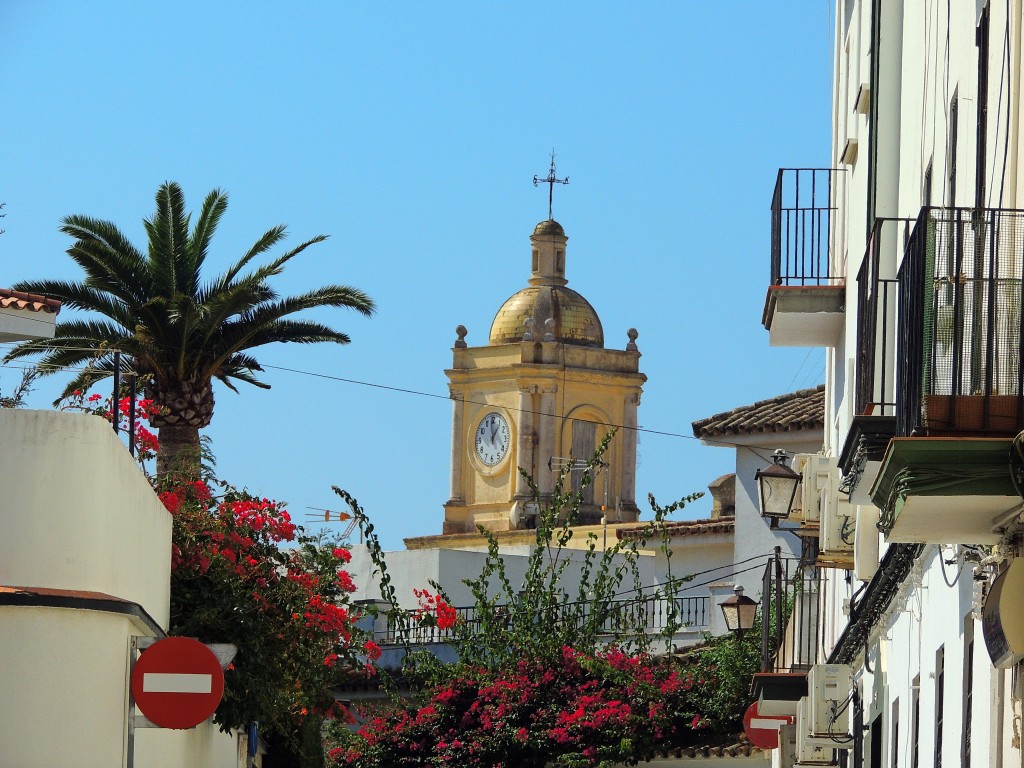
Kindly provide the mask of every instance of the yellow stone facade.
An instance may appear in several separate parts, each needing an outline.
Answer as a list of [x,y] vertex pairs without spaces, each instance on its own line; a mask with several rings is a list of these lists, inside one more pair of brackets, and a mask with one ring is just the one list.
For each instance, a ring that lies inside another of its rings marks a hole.
[[472,545],[478,524],[507,538],[520,538],[532,525],[532,494],[520,467],[535,480],[542,499],[550,495],[560,468],[569,458],[586,461],[609,430],[618,428],[587,496],[579,523],[582,529],[600,525],[603,517],[611,528],[637,520],[635,489],[637,409],[646,377],[640,372],[635,330],[629,329],[624,350],[605,349],[603,329],[595,311],[583,297],[565,286],[566,235],[559,224],[551,220],[538,224],[532,236],[530,285],[507,300],[494,318],[487,346],[471,347],[465,343],[466,330],[460,326],[448,375],[453,414],[450,500],[446,501],[442,535],[407,540],[408,547],[444,546],[444,540]]

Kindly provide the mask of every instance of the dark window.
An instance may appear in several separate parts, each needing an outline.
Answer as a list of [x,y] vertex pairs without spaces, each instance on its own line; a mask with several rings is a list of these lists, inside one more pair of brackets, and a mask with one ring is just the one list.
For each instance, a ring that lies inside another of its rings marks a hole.
[[947,179],[948,183],[948,206],[953,208],[956,204],[957,166],[958,126],[958,89],[955,89],[949,105],[948,171]]
[[891,756],[890,768],[899,768],[899,700],[897,699],[892,706],[892,714],[890,730]]
[[853,702],[853,715],[852,720],[853,736],[852,763],[855,768],[861,768],[864,764],[864,712],[862,703],[859,695],[855,695]]
[[932,202],[933,174],[933,161],[930,159],[924,175],[923,190],[924,206],[931,206]]
[[970,768],[971,762],[971,750],[973,703],[973,668],[974,646],[974,625],[973,618],[969,615],[965,621],[964,643],[963,700],[962,746],[961,753],[963,768]]
[[870,728],[870,736],[871,740],[870,749],[870,764],[871,768],[882,768],[883,751],[882,728],[882,717],[880,713],[871,723]]
[[990,8],[986,5],[976,32],[976,42],[978,50],[977,123],[977,137],[975,207],[985,208],[986,182],[988,84]]
[[910,741],[911,755],[911,768],[918,768],[920,751],[919,746],[920,724],[920,697],[919,693],[920,685],[920,676],[915,676],[912,687],[911,743]]
[[935,685],[935,697],[934,768],[941,768],[942,762],[943,727],[944,705],[944,648],[940,647],[936,654]]

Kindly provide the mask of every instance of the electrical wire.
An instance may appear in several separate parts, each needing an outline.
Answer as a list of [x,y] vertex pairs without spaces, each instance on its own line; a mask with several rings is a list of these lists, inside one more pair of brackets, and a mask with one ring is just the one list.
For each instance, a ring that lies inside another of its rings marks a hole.
[[[686,582],[686,586],[678,591],[680,592],[715,583],[729,576],[734,576],[760,569],[763,565],[759,564],[737,571],[732,571],[728,574],[723,574],[705,582],[696,583]],[[762,560],[773,557],[774,553],[770,552],[752,557],[736,563],[721,566],[692,574],[690,578],[707,575],[716,571],[735,568],[735,566],[740,565],[756,560]],[[644,586],[639,589],[635,588],[616,593],[612,597],[629,594],[663,586],[668,586],[674,582],[661,582]],[[681,579],[675,579],[675,583]]]
[[[938,557],[943,579],[947,586],[947,587],[952,588],[957,584],[963,571],[963,563],[960,563],[956,574],[951,583],[946,574],[946,567],[947,563],[943,555],[943,549],[942,545],[938,545]],[[955,562],[960,562],[959,555]]]

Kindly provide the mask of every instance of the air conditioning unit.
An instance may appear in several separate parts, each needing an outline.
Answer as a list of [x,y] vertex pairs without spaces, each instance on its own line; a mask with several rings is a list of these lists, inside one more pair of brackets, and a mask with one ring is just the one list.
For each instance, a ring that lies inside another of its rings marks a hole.
[[816,766],[836,764],[835,753],[835,745],[830,739],[822,740],[810,737],[809,706],[809,697],[803,697],[798,701],[797,712],[795,746],[795,759],[794,766],[812,765]]
[[780,726],[779,732],[778,763],[779,768],[793,768],[796,764],[797,760],[796,755],[796,723],[790,723]]
[[822,516],[820,523],[820,554],[824,560],[840,561],[836,564],[848,568],[852,566],[854,551],[856,523],[856,507],[845,500],[834,497],[826,497],[823,490],[821,501]]
[[852,738],[850,734],[850,719],[852,680],[852,671],[850,666],[845,664],[819,664],[811,667],[807,677],[808,689],[808,726],[810,730],[806,734],[813,742],[820,745],[827,744],[833,749],[852,749]]
[[856,529],[854,535],[854,565],[853,569],[855,578],[862,581],[869,581],[877,571],[879,560],[879,531],[877,527],[880,516],[880,510],[874,505],[858,506],[857,511]]
[[837,489],[840,478],[836,457],[827,457],[816,454],[797,454],[794,459],[794,469],[802,474],[799,494],[802,520],[806,523],[815,523],[819,521],[822,492],[828,490],[834,496],[833,489]]

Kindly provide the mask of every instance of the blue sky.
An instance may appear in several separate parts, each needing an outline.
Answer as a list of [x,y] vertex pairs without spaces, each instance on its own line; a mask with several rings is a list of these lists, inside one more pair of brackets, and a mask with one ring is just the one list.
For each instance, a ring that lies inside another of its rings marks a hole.
[[[638,421],[648,429],[690,435],[692,420],[823,381],[824,351],[770,348],[760,321],[769,270],[769,202],[777,168],[828,164],[831,32],[829,2],[493,3],[189,2],[73,4],[1,1],[0,66],[4,74],[0,200],[7,203],[0,242],[0,286],[25,278],[78,278],[57,226],[73,212],[112,220],[139,244],[160,183],[178,181],[194,209],[215,186],[232,196],[210,257],[215,267],[237,258],[267,227],[287,222],[293,244],[320,232],[332,236],[294,261],[275,286],[291,294],[331,281],[367,290],[380,307],[373,320],[336,310],[315,315],[352,335],[350,346],[269,347],[258,355],[262,363],[445,396],[455,325],[467,325],[470,345],[485,344],[492,317],[507,297],[527,284],[530,231],[547,213],[547,194],[530,181],[546,172],[551,147],[571,185],[555,190],[555,215],[568,233],[567,277],[601,315],[607,346],[624,347],[628,327],[637,327],[647,383]],[[331,484],[351,490],[374,518],[386,548],[401,548],[402,537],[439,533],[447,496],[451,405],[446,401],[268,369],[272,391],[219,389],[211,434],[221,476],[255,492],[287,500],[300,521],[307,506],[339,508]],[[641,434],[637,492],[666,502],[697,490],[732,468],[732,453],[691,439]],[[41,386],[32,405],[45,407],[57,383]],[[0,390],[15,385],[19,371],[0,369]],[[684,517],[707,515],[709,499],[685,510]]]

